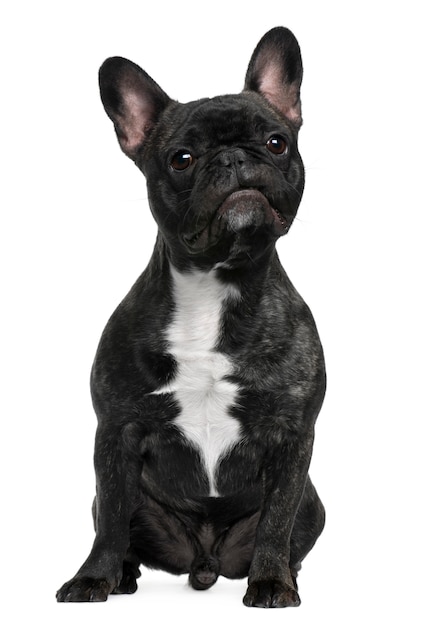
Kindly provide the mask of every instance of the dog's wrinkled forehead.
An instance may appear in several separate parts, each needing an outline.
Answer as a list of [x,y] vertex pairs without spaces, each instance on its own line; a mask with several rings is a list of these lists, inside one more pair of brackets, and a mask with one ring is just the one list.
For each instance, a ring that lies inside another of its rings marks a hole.
[[248,144],[249,142],[262,141],[267,134],[284,130],[286,134],[291,135],[290,124],[259,96],[244,94],[225,96],[202,100],[184,105],[177,104],[175,108],[168,111],[164,124],[163,131],[160,138],[167,149],[176,148],[197,148],[204,152],[222,146],[235,146]]

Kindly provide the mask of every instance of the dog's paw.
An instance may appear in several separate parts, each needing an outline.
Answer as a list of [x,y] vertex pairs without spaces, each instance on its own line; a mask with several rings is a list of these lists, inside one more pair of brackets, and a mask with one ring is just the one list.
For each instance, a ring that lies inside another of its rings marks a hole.
[[220,570],[220,566],[218,560],[213,557],[202,557],[195,560],[191,567],[191,571],[189,577],[189,584],[196,590],[207,590],[217,581]]
[[97,579],[86,577],[76,577],[64,584],[57,592],[56,597],[58,602],[101,602],[106,601],[108,596],[112,590],[112,586],[106,579]]
[[132,594],[136,592],[138,587],[136,580],[140,575],[139,571],[131,568],[131,569],[124,567],[124,571],[122,579],[118,586],[117,585],[111,593],[115,595],[124,594]]
[[300,605],[300,598],[296,590],[292,587],[275,580],[252,582],[248,587],[247,591],[243,599],[243,603],[248,607],[271,608],[296,607]]

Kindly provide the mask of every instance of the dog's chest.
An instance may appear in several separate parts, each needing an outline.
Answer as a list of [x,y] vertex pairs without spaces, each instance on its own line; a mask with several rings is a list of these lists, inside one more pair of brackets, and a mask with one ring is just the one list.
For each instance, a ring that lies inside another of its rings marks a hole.
[[166,334],[170,351],[177,363],[176,376],[168,386],[156,391],[156,393],[173,393],[180,407],[180,412],[174,422],[188,442],[200,452],[203,465],[208,477],[211,496],[218,496],[215,484],[219,460],[225,455],[240,438],[240,426],[238,421],[230,415],[230,409],[236,401],[237,386],[225,379],[232,371],[232,365],[228,357],[216,350],[221,324],[221,316],[225,299],[238,296],[230,286],[224,285],[218,281],[212,272],[181,274],[172,269],[175,305],[175,312]]

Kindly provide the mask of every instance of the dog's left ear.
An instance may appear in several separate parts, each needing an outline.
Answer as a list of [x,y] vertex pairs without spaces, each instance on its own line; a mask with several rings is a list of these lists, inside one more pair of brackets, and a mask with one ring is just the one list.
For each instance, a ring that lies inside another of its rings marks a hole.
[[303,71],[300,49],[297,41],[291,31],[283,27],[276,27],[265,34],[256,47],[251,58],[246,75],[245,84],[245,90],[256,91],[262,95],[298,128],[300,128],[302,121],[300,93]]
[[113,122],[121,148],[131,159],[136,160],[139,150],[146,141],[162,112],[171,100],[168,96],[150,76],[136,64],[121,57],[111,57],[104,62],[99,71],[99,81],[101,98],[107,114]]

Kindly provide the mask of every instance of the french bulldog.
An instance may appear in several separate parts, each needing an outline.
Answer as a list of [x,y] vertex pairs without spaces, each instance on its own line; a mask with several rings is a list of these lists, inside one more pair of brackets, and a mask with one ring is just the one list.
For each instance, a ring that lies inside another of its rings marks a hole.
[[316,420],[324,398],[326,379],[323,352],[312,314],[284,272],[276,251],[276,241],[289,231],[303,194],[304,170],[296,139],[302,122],[300,92],[303,71],[299,46],[292,32],[280,26],[266,33],[254,51],[247,70],[244,90],[239,94],[202,99],[184,104],[172,100],[138,65],[119,57],[108,58],[99,73],[102,103],[114,126],[121,149],[146,176],[150,209],[159,229],[155,247],[147,268],[112,315],[102,335],[91,373],[92,400],[98,420],[95,447],[96,497],[92,508],[96,535],[90,554],[76,575],[57,592],[58,602],[105,601],[109,594],[135,593],[141,565],[178,575],[188,574],[191,587],[205,591],[221,576],[231,579],[249,578],[243,602],[248,607],[283,607],[300,605],[296,575],[324,527],[324,508],[308,475]]

